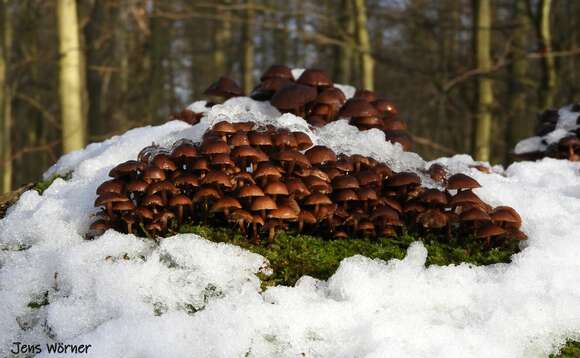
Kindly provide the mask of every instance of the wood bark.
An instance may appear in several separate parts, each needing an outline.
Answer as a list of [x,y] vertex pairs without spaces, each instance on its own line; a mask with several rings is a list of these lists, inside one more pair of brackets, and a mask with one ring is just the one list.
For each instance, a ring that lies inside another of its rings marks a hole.
[[77,8],[75,0],[57,0],[57,6],[58,28],[59,37],[60,67],[59,76],[60,98],[62,129],[62,151],[66,153],[83,148],[86,143],[86,134],[85,121],[83,117],[83,97],[84,91],[82,87],[83,80],[82,71],[81,49],[80,45],[78,20],[77,15]]
[[252,91],[253,85],[253,75],[254,53],[254,31],[255,17],[254,0],[246,0],[246,7],[244,10],[243,37],[242,73],[242,89],[246,95]]
[[[476,160],[485,161],[490,161],[490,148],[492,124],[492,111],[493,97],[492,80],[486,75],[480,75],[477,79],[477,92],[473,147],[473,154]],[[474,20],[474,47],[475,67],[485,73],[488,73],[492,69],[491,48],[491,11],[490,0],[473,0],[474,8],[473,7]]]
[[10,16],[8,16],[8,10],[9,0],[1,0],[0,3],[0,169],[2,174],[0,180],[0,193],[7,193],[11,191],[12,185],[12,152],[11,147],[12,143],[11,138],[12,121],[11,110],[11,104],[12,98],[9,77],[8,79],[9,70],[12,34]]
[[352,77],[353,50],[355,46],[354,38],[355,34],[355,20],[352,14],[353,9],[351,0],[341,0],[341,12],[340,23],[344,25],[343,45],[337,46],[335,48],[335,54],[336,58],[333,77],[337,83],[342,83],[344,84],[351,83]]
[[550,17],[552,4],[552,0],[540,0],[538,3],[538,39],[540,51],[543,55],[541,62],[542,72],[542,79],[539,90],[540,109],[542,110],[553,107],[555,103],[554,102],[557,78],[556,65],[551,46],[552,40],[552,36],[550,26]]
[[513,39],[513,48],[511,52],[511,64],[509,68],[509,89],[508,93],[509,97],[508,108],[508,121],[506,131],[506,143],[508,148],[506,162],[509,162],[509,151],[514,149],[517,142],[531,135],[533,122],[528,117],[526,88],[530,81],[528,74],[528,61],[525,57],[527,53],[528,37],[528,33],[530,30],[530,22],[527,13],[527,0],[516,0],[513,6],[513,22],[515,26],[512,37]]
[[215,71],[215,76],[227,75],[229,71],[228,60],[227,55],[229,46],[230,46],[232,34],[231,33],[231,10],[222,8],[231,4],[229,0],[218,2],[218,6],[216,9],[216,15],[220,20],[216,22],[216,27],[214,30],[214,40],[213,63]]
[[360,68],[362,85],[364,89],[374,90],[374,60],[372,56],[371,46],[367,26],[367,18],[365,0],[354,0],[353,5],[356,18],[357,39],[357,43],[360,53]]

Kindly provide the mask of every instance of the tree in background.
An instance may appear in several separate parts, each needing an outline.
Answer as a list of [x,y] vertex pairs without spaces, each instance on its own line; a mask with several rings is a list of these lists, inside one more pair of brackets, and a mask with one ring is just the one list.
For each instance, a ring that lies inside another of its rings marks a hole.
[[[527,110],[527,93],[526,88],[531,86],[531,81],[528,76],[528,61],[526,57],[528,45],[528,35],[530,28],[528,0],[516,0],[513,5],[512,12],[512,20],[514,24],[512,48],[510,57],[511,61],[509,68],[509,92],[508,113],[506,133],[506,142],[508,148],[513,148],[518,141],[529,136],[532,132],[533,122],[526,118]],[[509,151],[506,151],[506,162],[509,162]]]
[[473,143],[474,147],[473,154],[476,160],[487,161],[490,159],[491,144],[492,114],[493,96],[492,81],[489,77],[489,73],[492,69],[491,48],[491,13],[490,0],[473,0],[474,32],[474,46],[475,68],[481,72],[477,79],[477,94],[474,133]]
[[12,126],[11,106],[12,98],[9,76],[9,70],[11,46],[12,41],[11,18],[8,14],[9,0],[0,0],[0,165],[0,169],[2,173],[0,180],[0,194],[11,191],[12,185],[12,152],[11,148],[12,142],[11,138]]
[[62,130],[62,146],[65,153],[83,148],[86,143],[86,132],[83,107],[83,84],[81,50],[79,38],[79,30],[77,16],[76,0],[58,0],[57,5],[58,25],[60,60],[60,70],[59,75]]
[[245,93],[250,93],[253,87],[253,75],[254,53],[254,37],[255,11],[254,7],[255,5],[253,0],[246,0],[245,3],[243,30],[243,42],[242,71],[242,88]]
[[550,17],[552,4],[552,0],[540,0],[538,3],[538,10],[537,29],[539,48],[540,53],[543,55],[541,60],[542,68],[542,78],[539,89],[539,94],[540,108],[552,108],[554,105],[554,100],[557,78],[555,59],[552,52],[552,35],[550,25],[551,24]]
[[[477,68],[472,40],[475,35],[472,0],[363,0],[230,0],[208,1],[174,0],[88,0],[76,2],[80,50],[80,88],[86,87],[88,101],[80,106],[81,118],[87,105],[90,119],[86,135],[89,141],[100,141],[134,127],[163,123],[172,112],[204,97],[203,92],[218,76],[227,74],[249,89],[249,80],[274,63],[283,63],[293,67],[316,67],[326,69],[337,83],[346,83],[369,88],[368,72],[376,90],[397,105],[415,138],[415,151],[428,160],[474,150],[475,118],[479,118],[479,89],[481,81],[493,79],[492,162],[503,162],[515,143],[529,134],[538,112],[544,109],[540,103],[545,61],[551,56],[556,79],[552,105],[556,107],[580,100],[577,74],[580,61],[580,1],[551,1],[550,16],[551,25],[549,57],[540,51],[538,24],[540,0],[490,0],[492,16],[490,52],[495,56],[490,70]],[[55,44],[59,41],[58,8],[60,1],[8,0],[13,38],[10,59],[9,84],[13,126],[10,132],[4,130],[0,148],[11,147],[12,183],[16,187],[35,180],[63,153],[61,109],[70,110],[59,99],[59,93],[78,94],[59,91],[61,54]],[[534,8],[525,20],[526,6]],[[252,53],[253,61],[245,59],[244,53]],[[364,67],[363,57],[374,65]],[[81,89],[80,97],[83,104],[85,89]],[[369,46],[363,46],[365,31]],[[366,17],[361,26],[360,13]],[[0,178],[7,172],[1,167]]]
[[365,0],[354,0],[353,8],[356,18],[356,25],[357,43],[360,53],[360,68],[362,87],[369,90],[374,90],[374,63],[367,25],[367,18]]

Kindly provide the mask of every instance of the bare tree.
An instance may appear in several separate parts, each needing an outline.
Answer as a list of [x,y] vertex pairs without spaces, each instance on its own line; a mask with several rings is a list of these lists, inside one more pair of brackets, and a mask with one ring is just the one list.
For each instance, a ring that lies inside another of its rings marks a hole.
[[371,47],[367,25],[367,18],[365,0],[354,0],[354,12],[356,16],[356,24],[357,42],[360,52],[361,50],[360,63],[360,69],[362,80],[362,85],[365,89],[372,90],[374,89],[374,60],[371,51]]
[[80,45],[76,1],[74,0],[58,0],[57,5],[60,60],[60,69],[59,76],[63,150],[65,153],[83,148],[86,142],[86,134],[85,121],[83,118],[83,96],[84,92],[83,88],[81,49]]
[[333,76],[338,83],[350,83],[352,76],[351,72],[353,60],[352,61],[353,54],[353,50],[355,46],[354,42],[355,28],[355,20],[352,14],[352,0],[341,0],[340,15],[340,23],[344,25],[342,41],[345,43],[342,45],[335,46],[336,62],[335,60],[334,76]]
[[[485,74],[477,77],[477,97],[474,132],[473,151],[475,159],[483,161],[489,161],[490,157],[490,147],[492,123],[492,115],[491,108],[493,101],[493,97],[492,80]],[[474,32],[474,47],[475,67],[485,73],[489,72],[492,68],[491,49],[491,13],[490,0],[473,0]]]
[[538,17],[537,22],[538,32],[538,39],[540,51],[543,55],[541,60],[542,68],[542,79],[539,91],[540,109],[546,109],[554,106],[554,100],[557,78],[555,59],[553,55],[551,46],[552,38],[550,26],[550,17],[552,4],[552,0],[540,0],[538,3]]
[[12,187],[12,154],[11,147],[12,143],[11,138],[12,121],[11,110],[12,94],[11,96],[10,82],[8,78],[9,70],[12,35],[10,16],[8,14],[8,10],[9,0],[1,0],[0,3],[0,165],[1,173],[0,194],[5,193],[10,191]]
[[242,68],[242,88],[245,94],[249,94],[253,87],[253,74],[254,52],[254,29],[255,17],[254,0],[246,0],[244,12],[243,34],[243,45]]
[[[532,129],[531,122],[527,117],[527,95],[526,88],[530,81],[528,74],[528,61],[526,57],[528,40],[528,33],[530,30],[530,23],[528,15],[528,0],[516,0],[513,5],[513,9],[512,20],[515,26],[512,36],[513,39],[511,55],[511,64],[509,68],[509,83],[508,121],[506,131],[506,142],[508,148],[513,148],[518,141],[530,135]],[[509,155],[505,160],[509,162]]]
[[230,3],[230,0],[218,1],[216,5],[216,18],[219,20],[215,22],[214,39],[213,62],[215,70],[215,75],[221,75],[225,74],[229,71],[227,50],[230,45],[232,36],[231,31],[231,11],[226,8]]

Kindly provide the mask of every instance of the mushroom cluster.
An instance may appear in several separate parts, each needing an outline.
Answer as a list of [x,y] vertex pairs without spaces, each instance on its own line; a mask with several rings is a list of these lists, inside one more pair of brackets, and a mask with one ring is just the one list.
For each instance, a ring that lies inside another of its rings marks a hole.
[[560,111],[556,109],[549,109],[538,115],[535,131],[536,138],[541,141],[529,151],[528,149],[519,151],[517,146],[515,155],[518,160],[537,160],[546,157],[561,159],[566,159],[572,161],[580,161],[580,102],[571,106],[569,109],[563,108],[567,113],[567,116],[573,118],[575,123],[562,123]]
[[497,246],[508,240],[526,238],[520,230],[521,218],[511,207],[491,208],[471,190],[480,186],[474,179],[463,174],[448,175],[445,168],[438,164],[431,166],[428,172],[445,190],[424,188],[417,173],[395,172],[386,164],[361,155],[338,155],[326,146],[314,145],[307,134],[270,127],[258,127],[252,122],[231,123],[223,121],[218,123],[205,133],[200,144],[185,139],[179,140],[170,149],[152,145],[143,149],[136,159],[119,164],[109,172],[110,179],[98,186],[95,206],[100,209],[90,228],[90,238],[99,235],[109,228],[142,236],[157,237],[173,232],[184,223],[202,223],[221,226],[234,225],[247,237],[257,244],[265,237],[271,242],[279,230],[289,230],[335,239],[363,237],[392,237],[406,230],[433,234],[443,238],[474,235],[486,239],[487,247]]
[[[320,127],[340,118],[348,118],[350,123],[361,130],[376,128],[385,132],[386,140],[393,142],[400,143],[405,150],[409,150],[413,143],[412,138],[407,131],[407,123],[398,116],[398,110],[392,102],[369,90],[357,90],[352,98],[347,100],[344,93],[334,85],[332,80],[325,71],[318,69],[306,69],[299,77],[295,79],[290,68],[282,65],[272,65],[261,77],[260,82],[251,92],[250,97],[259,101],[268,101],[283,113],[291,113],[303,117],[311,126]],[[242,90],[234,81],[226,77],[221,77],[203,93],[211,98],[206,106],[211,106],[229,98],[243,95]],[[180,119],[192,124],[197,123],[202,115],[186,109],[173,115],[173,119]]]

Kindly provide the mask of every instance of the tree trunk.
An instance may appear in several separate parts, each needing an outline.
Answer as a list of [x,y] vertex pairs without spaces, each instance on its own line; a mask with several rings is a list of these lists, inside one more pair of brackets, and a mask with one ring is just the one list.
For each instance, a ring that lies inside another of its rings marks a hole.
[[371,47],[367,25],[367,19],[365,1],[363,0],[354,0],[354,12],[356,17],[357,43],[360,53],[360,69],[362,81],[363,89],[374,90],[374,62],[371,51]]
[[333,78],[339,83],[346,84],[351,83],[352,75],[351,71],[352,67],[355,29],[355,23],[354,18],[352,15],[352,4],[351,0],[341,0],[341,16],[340,23],[344,25],[343,32],[344,30],[344,37],[342,38],[343,44],[335,47],[335,53],[336,59]]
[[60,60],[60,71],[59,76],[60,98],[62,125],[62,139],[63,151],[66,153],[83,148],[86,142],[86,136],[85,121],[83,118],[83,96],[84,92],[82,86],[83,81],[81,71],[81,51],[79,39],[79,30],[77,16],[77,9],[75,0],[58,0],[57,5]]
[[551,40],[550,17],[552,0],[540,0],[538,4],[538,40],[541,53],[544,55],[541,62],[542,66],[542,81],[540,85],[539,93],[540,109],[543,110],[554,106],[554,98],[555,94],[557,77],[555,63],[555,59],[552,53],[551,44]]
[[492,122],[492,117],[491,108],[493,101],[492,81],[487,73],[492,68],[491,51],[491,15],[490,0],[474,0],[474,45],[475,67],[485,73],[477,77],[477,93],[476,110],[474,132],[474,147],[473,154],[476,160],[485,161],[489,161],[490,157],[490,149]]
[[242,84],[242,88],[245,94],[249,95],[253,87],[253,74],[254,52],[254,29],[255,17],[254,0],[246,0],[246,7],[244,11],[243,36],[243,41]]
[[10,193],[12,186],[11,129],[12,125],[11,110],[11,103],[12,99],[10,83],[8,76],[9,70],[12,34],[10,16],[7,15],[9,0],[1,0],[0,3],[0,164],[1,174],[0,193]]
[[526,82],[529,81],[528,76],[528,63],[525,57],[527,52],[526,49],[528,44],[527,35],[530,29],[529,17],[527,15],[527,0],[516,0],[513,6],[513,22],[515,26],[512,36],[513,40],[513,49],[511,55],[512,62],[509,68],[509,87],[508,120],[506,132],[507,154],[505,163],[509,162],[509,153],[515,146],[517,142],[531,135],[533,122],[528,117],[526,98]]
[[150,19],[150,26],[151,36],[150,40],[151,44],[149,52],[150,75],[149,102],[149,115],[152,116],[151,121],[155,122],[167,114],[159,110],[166,104],[167,94],[167,90],[165,87],[167,75],[167,68],[166,63],[169,46],[168,41],[168,30],[163,19],[155,14],[156,11],[162,2],[158,0],[153,1],[153,13]]
[[231,14],[229,8],[228,10],[220,9],[220,7],[227,6],[229,5],[229,0],[221,1],[217,4],[216,13],[222,20],[217,22],[214,31],[214,41],[213,62],[215,70],[215,76],[226,75],[229,71],[227,60],[227,50],[231,42],[231,19],[230,21]]

